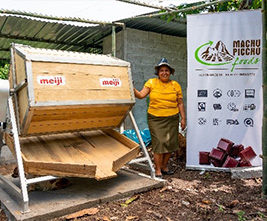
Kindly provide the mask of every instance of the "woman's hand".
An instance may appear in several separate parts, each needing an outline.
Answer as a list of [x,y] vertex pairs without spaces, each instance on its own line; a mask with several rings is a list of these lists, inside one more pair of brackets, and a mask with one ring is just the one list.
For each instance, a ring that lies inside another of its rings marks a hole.
[[186,122],[185,118],[182,118],[181,121],[181,128],[183,131],[186,127]]
[[178,100],[178,106],[181,117],[181,128],[183,131],[186,127],[186,118],[184,106],[183,100],[184,99],[180,98]]

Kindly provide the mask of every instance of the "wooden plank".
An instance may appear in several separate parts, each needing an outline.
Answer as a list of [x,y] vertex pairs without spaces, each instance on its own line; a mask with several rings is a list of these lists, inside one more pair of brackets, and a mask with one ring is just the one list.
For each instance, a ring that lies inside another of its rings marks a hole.
[[[64,140],[57,139],[60,137],[52,136],[41,137],[21,138],[20,140],[21,148],[24,164],[25,172],[35,175],[51,175],[59,176],[94,177],[95,175],[96,166],[88,158],[88,156],[84,156],[73,147],[68,146],[64,145]],[[9,134],[5,134],[5,140],[8,146],[11,147],[12,152],[14,153],[14,149],[12,138]]]
[[31,160],[39,162],[40,161],[44,161],[53,163],[54,162],[61,162],[59,158],[55,155],[51,154],[51,151],[50,153],[48,148],[47,150],[46,148],[42,142],[41,143],[39,137],[31,137],[29,138],[20,139],[21,146],[21,150],[25,156],[25,160],[27,161]]
[[47,107],[31,108],[27,113],[27,117],[25,121],[24,127],[22,129],[21,136],[30,136],[32,135],[53,133],[74,131],[98,129],[98,128],[117,127],[120,125],[122,120],[131,107],[131,105],[88,105],[78,108],[75,106],[63,106],[66,108],[58,107],[58,109],[52,106],[49,110]]
[[27,134],[28,129],[31,121],[34,114],[34,111],[29,109],[25,112],[28,114],[25,114],[24,119],[22,123],[21,129],[20,133],[21,132],[20,136],[26,136]]
[[[67,140],[71,139],[72,135],[69,134],[65,134],[67,135],[65,136],[59,134],[57,135],[39,136],[39,138],[47,150],[49,150],[53,156],[57,156],[60,160],[59,159],[60,162],[82,164],[86,164],[93,165],[93,162],[89,159],[87,155],[85,155],[76,149],[75,146],[71,145],[69,141]],[[75,136],[74,137],[78,135],[77,133],[73,135]]]
[[27,164],[28,165],[24,168],[26,169],[28,173],[35,175],[49,175],[53,174],[55,176],[79,177],[91,178],[95,178],[96,165],[77,164],[69,163],[68,164],[64,163],[57,163],[53,162],[53,163],[42,162],[28,161]]
[[129,152],[129,148],[121,143],[117,140],[108,135],[101,131],[97,131],[100,133],[95,135],[96,131],[87,131],[85,132],[80,132],[80,133],[92,146],[96,147],[100,155],[104,155],[106,159],[107,155],[109,159],[113,161],[114,160]]
[[103,118],[107,117],[120,116],[124,116],[129,109],[130,108],[129,104],[128,106],[122,105],[123,106],[117,105],[105,105],[101,106],[87,105],[82,108],[78,108],[69,106],[65,106],[65,109],[59,108],[61,109],[50,108],[52,109],[34,108],[34,114],[32,120],[32,121],[61,120],[80,119],[93,118],[97,118],[101,117]]
[[128,108],[133,106],[135,104],[131,103],[125,103],[121,104],[116,103],[112,104],[104,104],[106,103],[98,104],[85,104],[65,105],[60,105],[60,106],[55,102],[56,103],[52,106],[35,106],[31,107],[31,109],[36,110],[57,110],[64,110],[68,109],[72,110],[86,108],[90,109],[91,107],[94,108],[104,109],[107,108],[114,108],[120,110],[121,107],[123,109],[128,107]]
[[3,138],[5,143],[6,143],[10,150],[14,157],[15,155],[16,157],[15,152],[14,143],[13,136],[9,135],[11,134],[5,133],[4,132]]
[[29,106],[28,105],[28,94],[27,87],[23,88],[18,94],[18,100],[19,119],[20,127],[22,127],[22,124],[25,117],[27,117],[26,114]]
[[93,101],[98,100],[96,101],[107,100],[132,100],[131,93],[129,90],[121,89],[114,90],[106,89],[94,89],[90,88],[82,90],[77,88],[71,89],[67,89],[57,90],[51,86],[51,88],[39,88],[41,89],[34,88],[35,96],[35,100],[38,102],[42,102],[51,101],[55,102],[60,101],[89,101],[89,100]]
[[121,167],[136,157],[140,151],[140,148],[138,147],[134,147],[136,148],[132,148],[131,151],[130,151],[113,162],[113,166],[112,170],[115,171],[119,170]]
[[[34,83],[34,92],[36,101],[57,101],[80,100],[80,101],[87,100],[104,100],[108,99],[119,100],[121,99],[132,100],[128,72],[128,67],[95,65],[62,63],[42,62],[32,62],[32,66]],[[37,79],[38,76],[60,76],[65,78],[65,85],[42,85],[38,84]],[[121,81],[121,87],[102,87],[99,78],[119,78]]]
[[[64,133],[62,136],[72,145],[75,145],[75,148],[84,154],[87,155],[91,162],[92,161],[97,167],[95,177],[97,180],[108,179],[106,178],[117,177],[116,173],[112,171],[112,167],[113,161],[105,152],[101,151],[99,147],[93,145],[89,142],[82,136],[68,135],[67,137]],[[101,132],[99,131],[94,131],[94,133],[91,133],[91,136],[97,136],[101,134]]]
[[19,55],[15,53],[14,59],[15,61],[15,69],[16,77],[15,81],[17,85],[21,82],[25,80],[26,78],[26,70],[25,63],[24,59],[19,56]]
[[[26,79],[26,74],[25,63],[24,59],[19,56],[19,55],[15,53],[14,57],[15,63],[15,79],[13,79],[13,75],[11,71],[10,73],[9,80],[10,85],[13,90],[13,82],[15,82],[17,86],[18,85],[23,81]],[[21,126],[27,110],[28,108],[28,92],[27,88],[23,88],[18,94],[18,106],[19,120],[20,128]]]
[[[16,157],[14,142],[13,136],[9,135],[11,134],[6,133],[5,132],[3,137],[4,137],[5,144],[6,143],[14,157]],[[25,157],[23,153],[21,153],[23,161],[24,159],[25,161]]]
[[125,136],[112,129],[103,129],[102,131],[109,135],[123,144],[128,147],[132,149],[133,148],[139,147],[139,144],[137,143]]
[[[129,157],[122,158],[121,157],[128,154],[128,152],[131,152],[129,148],[117,140],[108,135],[101,131],[97,131],[99,132],[97,135],[95,131],[90,131],[88,132],[80,132],[83,137],[97,149],[96,153],[95,154],[97,155],[94,162],[103,170],[106,165],[103,162],[103,160],[113,162],[112,164],[112,168],[108,168],[111,170],[116,171],[120,168],[113,166],[115,161],[119,158],[121,158],[120,164],[120,165],[124,165],[125,164],[135,157],[136,157],[139,150],[138,148],[129,155],[127,156]],[[123,160],[127,160],[124,162],[123,164]],[[87,150],[82,150],[85,151]]]
[[30,124],[29,129],[27,133],[28,135],[32,135],[44,133],[51,133],[75,131],[92,129],[110,127],[115,127],[119,125],[121,117],[117,116],[118,117],[111,117],[100,119],[102,118],[86,119],[75,119],[67,121],[61,120],[48,121],[32,122]]

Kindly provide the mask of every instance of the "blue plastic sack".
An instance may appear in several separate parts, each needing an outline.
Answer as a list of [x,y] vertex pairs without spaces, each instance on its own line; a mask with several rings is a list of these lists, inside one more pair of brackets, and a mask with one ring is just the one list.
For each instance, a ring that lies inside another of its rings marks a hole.
[[[151,136],[149,130],[150,129],[145,129],[141,131],[140,132],[141,136],[143,141],[146,147],[147,146],[151,143]],[[136,134],[135,130],[125,130],[123,133],[125,136],[139,144],[140,144],[140,142]]]

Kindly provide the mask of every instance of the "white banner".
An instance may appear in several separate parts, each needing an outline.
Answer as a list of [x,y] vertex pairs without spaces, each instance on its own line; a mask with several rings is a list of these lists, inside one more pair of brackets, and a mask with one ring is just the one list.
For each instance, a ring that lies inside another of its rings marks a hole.
[[[208,167],[226,167],[247,166],[258,166],[262,164],[260,156],[262,148],[261,141],[263,99],[262,94],[262,16],[259,10],[248,11],[224,12],[199,15],[187,15],[188,78],[187,101],[187,167],[199,167],[203,166]],[[218,149],[219,142],[225,139],[224,146],[229,140],[229,148],[244,146],[239,151],[243,150],[240,159],[240,155],[227,159],[231,161],[228,165],[226,160],[229,156],[227,151],[220,147]],[[205,153],[209,153],[209,162],[205,163]],[[221,157],[218,151],[222,151],[225,155]],[[245,165],[240,164],[245,161]],[[213,162],[217,160],[222,162]]]

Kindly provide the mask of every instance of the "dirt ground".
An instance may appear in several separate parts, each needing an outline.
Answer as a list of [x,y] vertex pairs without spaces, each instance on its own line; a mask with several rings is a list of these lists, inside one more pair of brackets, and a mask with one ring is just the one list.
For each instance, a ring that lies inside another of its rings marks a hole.
[[[185,170],[185,163],[172,157],[170,167],[175,170],[175,174],[171,176],[163,176],[166,181],[166,185],[162,188],[138,194],[129,198],[96,206],[65,217],[55,217],[54,221],[72,220],[123,221],[153,221],[160,220],[164,221],[213,220],[227,221],[244,220],[267,220],[267,200],[262,199],[261,195],[262,191],[262,179],[258,178],[239,180],[231,179],[231,173],[221,172],[205,172]],[[16,165],[1,165],[0,170],[1,174],[7,174],[12,172]],[[8,220],[2,210],[0,216],[1,221]]]

